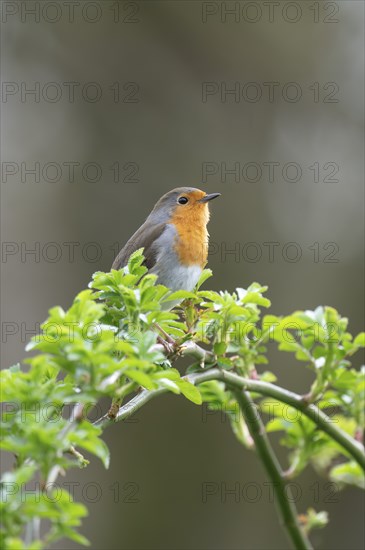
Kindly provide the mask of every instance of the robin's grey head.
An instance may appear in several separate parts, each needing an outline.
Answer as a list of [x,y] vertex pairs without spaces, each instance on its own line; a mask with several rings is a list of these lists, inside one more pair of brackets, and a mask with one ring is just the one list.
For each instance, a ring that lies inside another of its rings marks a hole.
[[190,214],[194,210],[207,210],[207,202],[221,195],[218,193],[206,194],[206,192],[196,188],[190,187],[179,187],[170,191],[161,197],[154,207],[149,217],[155,223],[166,223],[171,219],[173,215],[177,214],[182,216]]

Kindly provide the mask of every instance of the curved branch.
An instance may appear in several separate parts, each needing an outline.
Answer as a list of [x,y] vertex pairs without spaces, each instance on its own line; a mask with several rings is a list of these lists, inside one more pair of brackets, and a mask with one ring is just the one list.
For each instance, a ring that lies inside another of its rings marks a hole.
[[[324,432],[328,435],[347,451],[362,468],[365,472],[365,455],[363,445],[355,440],[345,432],[335,425],[327,415],[317,407],[304,401],[300,395],[270,383],[244,378],[234,373],[216,368],[201,373],[193,374],[185,378],[195,385],[208,381],[214,380],[218,380],[226,382],[238,388],[272,397],[298,410],[310,419]],[[167,392],[169,390],[164,388],[160,388],[152,391],[144,390],[120,408],[115,419],[111,419],[106,415],[95,422],[95,424],[104,427],[115,422],[128,418],[138,410],[146,403],[155,397]]]
[[253,380],[249,380],[242,378],[236,374],[226,371],[221,371],[221,376],[219,379],[231,382],[232,384],[242,388],[275,398],[277,400],[287,404],[300,411],[311,420],[324,432],[328,435],[347,451],[361,467],[365,472],[365,455],[363,445],[355,440],[351,436],[335,425],[333,421],[326,414],[313,404],[309,404],[299,395],[273,384],[265,382]]

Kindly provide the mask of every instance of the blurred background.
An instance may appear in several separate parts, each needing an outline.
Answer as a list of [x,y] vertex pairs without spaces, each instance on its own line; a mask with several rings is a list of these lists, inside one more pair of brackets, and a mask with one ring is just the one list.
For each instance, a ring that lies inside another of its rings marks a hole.
[[[363,325],[363,194],[364,6],[362,2],[282,2],[116,1],[2,2],[1,107],[2,162],[2,364],[6,367],[24,358],[24,346],[54,304],[67,308],[96,270],[109,270],[116,252],[143,221],[160,195],[177,186],[194,186],[223,195],[211,207],[209,266],[215,274],[205,287],[231,290],[255,281],[268,285],[273,313],[278,314],[330,304],[350,319],[350,332],[359,332]],[[92,541],[91,548],[119,548],[131,550],[281,549],[290,547],[280,526],[264,471],[254,454],[240,447],[220,413],[211,414],[179,397],[164,396],[146,406],[133,420],[107,430],[105,437],[112,454],[108,472],[95,459],[87,470],[77,471],[59,482],[90,507],[81,531]],[[312,535],[313,544],[320,549],[363,548],[364,499],[355,488],[332,494],[325,481],[309,470],[295,481],[299,513],[311,506],[329,511],[330,526]],[[281,385],[300,392],[308,391],[312,375],[302,365],[272,349],[270,367]],[[76,543],[63,541],[58,548],[76,549]],[[203,498],[208,482],[214,494]]]

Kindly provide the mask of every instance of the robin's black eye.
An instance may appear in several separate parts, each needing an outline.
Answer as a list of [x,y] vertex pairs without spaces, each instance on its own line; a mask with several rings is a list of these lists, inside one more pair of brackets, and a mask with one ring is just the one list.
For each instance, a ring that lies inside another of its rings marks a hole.
[[177,202],[182,205],[186,204],[188,202],[188,198],[183,196],[179,198]]

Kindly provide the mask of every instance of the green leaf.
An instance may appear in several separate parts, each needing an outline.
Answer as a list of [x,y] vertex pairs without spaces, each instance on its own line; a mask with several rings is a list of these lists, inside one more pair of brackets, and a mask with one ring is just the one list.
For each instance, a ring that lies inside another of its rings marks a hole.
[[189,400],[198,405],[202,405],[202,397],[198,388],[192,384],[187,380],[180,379],[177,383],[178,386],[182,394]]
[[178,290],[180,291],[173,292],[167,295],[163,300],[163,302],[173,301],[176,300],[180,300],[182,301],[186,299],[193,299],[195,298],[195,294],[191,292],[183,290]]
[[363,333],[359,333],[355,338],[353,344],[358,347],[365,347],[365,332],[361,332]]
[[159,380],[159,384],[164,387],[168,389],[170,391],[176,394],[180,394],[180,388],[178,384],[170,379],[165,377],[161,377]]
[[362,489],[365,489],[365,478],[364,473],[359,464],[353,461],[351,461],[344,464],[341,464],[333,467],[330,472],[330,477],[333,481],[337,482],[356,486]]
[[[263,297],[258,288],[256,291],[250,292],[249,289],[245,290],[241,288],[237,288],[236,290],[240,300],[244,304],[256,304],[265,307],[270,307],[271,303],[267,298]],[[268,287],[260,287],[260,290],[264,291]]]
[[219,301],[219,295],[217,292],[211,291],[199,291],[198,293],[198,297],[201,298],[203,298],[212,301],[212,302]]
[[221,356],[217,358],[217,363],[220,368],[223,368],[229,370],[233,368],[233,364],[231,360],[227,357],[223,357]]
[[227,344],[224,342],[218,342],[214,344],[214,351],[215,355],[224,355],[227,349]]
[[202,285],[213,275],[211,270],[209,269],[204,269],[200,276],[200,277],[196,286],[196,289],[199,290]]
[[271,432],[282,431],[285,429],[285,425],[283,420],[279,418],[277,418],[270,420],[266,425],[266,430],[269,434]]
[[276,382],[277,380],[277,378],[275,374],[269,371],[264,371],[260,376],[260,380],[265,382],[272,383]]
[[157,387],[155,383],[148,374],[140,370],[132,369],[128,369],[124,372],[130,379],[136,382],[140,385],[149,390],[153,390]]

